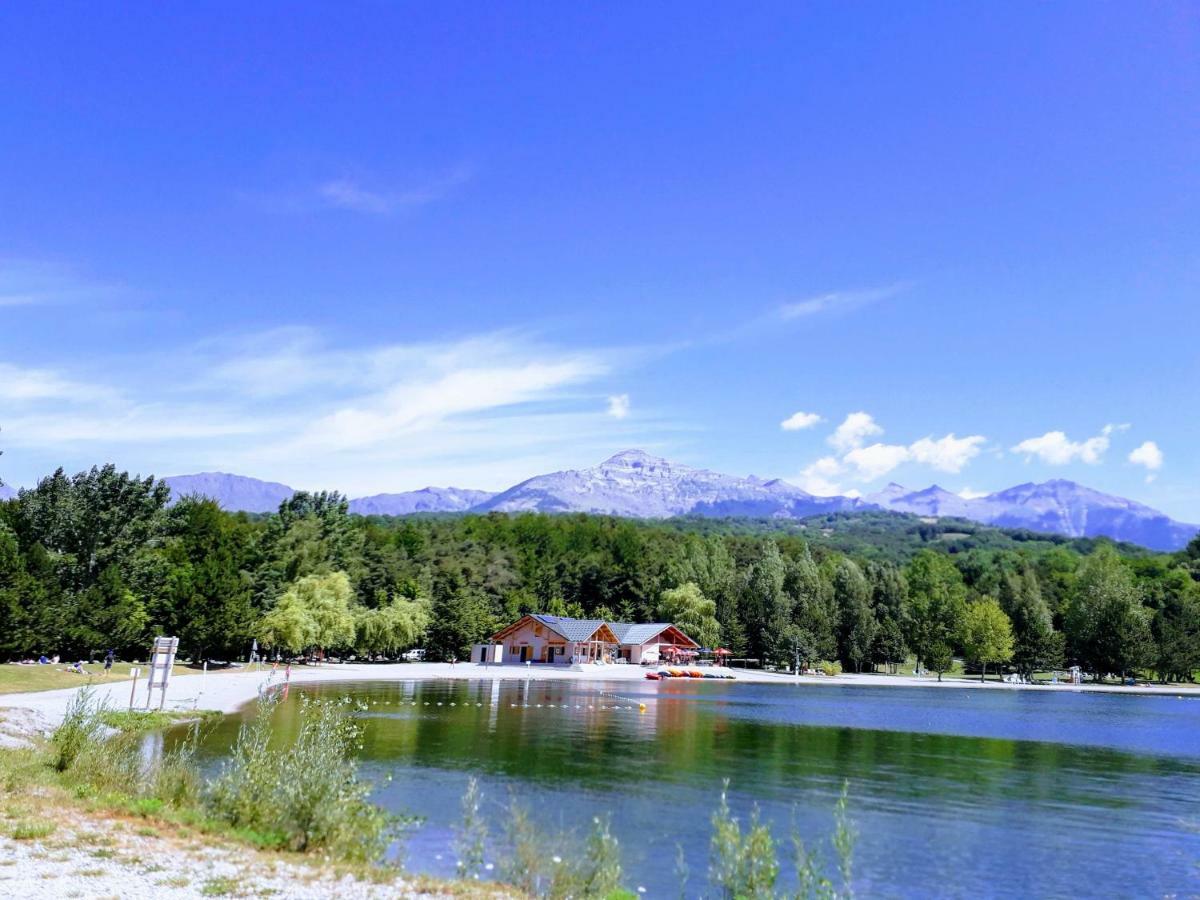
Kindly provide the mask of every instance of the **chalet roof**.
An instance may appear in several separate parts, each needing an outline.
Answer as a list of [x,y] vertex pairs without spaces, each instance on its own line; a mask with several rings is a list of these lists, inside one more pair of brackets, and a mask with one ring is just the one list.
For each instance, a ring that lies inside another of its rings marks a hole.
[[534,614],[530,616],[555,631],[569,641],[577,642],[589,640],[597,630],[606,624],[603,619],[587,620],[541,614]]
[[[570,642],[587,642],[603,631],[596,639],[606,641],[612,640],[621,644],[642,644],[667,631],[671,630],[688,645],[695,647],[695,642],[671,623],[634,624],[630,623],[610,623],[600,619],[581,619],[543,614],[530,614],[494,634],[492,640],[502,640],[509,634],[517,630],[528,620],[538,622]],[[678,639],[671,643],[681,643]]]
[[656,636],[663,631],[671,627],[671,623],[650,623],[646,624],[626,623],[610,623],[610,628],[622,644],[641,644]]

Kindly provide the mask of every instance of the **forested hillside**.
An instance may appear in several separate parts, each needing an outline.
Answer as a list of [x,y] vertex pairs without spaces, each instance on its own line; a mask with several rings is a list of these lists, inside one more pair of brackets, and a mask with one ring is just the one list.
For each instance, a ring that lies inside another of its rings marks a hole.
[[436,658],[463,657],[471,644],[526,611],[633,620],[670,619],[709,642],[764,661],[837,659],[851,670],[890,665],[914,655],[931,671],[946,670],[952,654],[1029,673],[1078,661],[1089,672],[1120,674],[1150,670],[1167,679],[1191,679],[1200,666],[1200,539],[1173,556],[1098,540],[1076,540],[889,513],[834,514],[801,521],[684,519],[649,522],[588,515],[501,514],[399,518],[353,516],[341,495],[297,493],[270,515],[228,514],[209,501],[189,498],[167,508],[169,490],[159,481],[132,478],[108,466],[70,477],[59,471],[0,507],[0,654],[13,658],[52,652],[75,658],[107,649],[140,656],[154,634],[177,634],[184,654],[198,658],[245,658],[252,640],[293,654],[317,648],[343,653],[388,655],[421,644]]

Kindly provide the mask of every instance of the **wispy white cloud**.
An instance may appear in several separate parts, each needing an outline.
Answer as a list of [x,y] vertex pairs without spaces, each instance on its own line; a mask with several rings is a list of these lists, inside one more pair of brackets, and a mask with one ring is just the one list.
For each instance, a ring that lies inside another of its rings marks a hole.
[[0,258],[0,308],[11,309],[46,306],[83,301],[94,302],[110,298],[121,292],[119,287],[83,276],[71,267],[61,263],[36,259]]
[[721,330],[691,344],[724,344],[729,342],[778,335],[781,329],[818,319],[850,313],[856,310],[901,294],[912,286],[907,281],[870,289],[836,291],[777,304],[744,321],[724,326]]
[[608,397],[607,414],[611,417],[619,420],[627,418],[630,414],[631,408],[630,396],[627,394],[612,395]]
[[321,184],[318,188],[318,194],[331,206],[362,213],[383,214],[391,212],[395,207],[392,198],[380,192],[370,190],[349,179],[338,179]]
[[31,370],[0,363],[0,401],[7,401],[4,413],[6,464],[33,455],[85,465],[104,458],[166,475],[215,467],[287,481],[299,487],[330,487],[366,493],[419,487],[452,469],[463,474],[454,481],[484,487],[508,486],[497,479],[538,470],[517,466],[516,460],[556,465],[581,453],[580,465],[611,452],[613,445],[659,444],[675,425],[652,416],[630,417],[628,395],[612,395],[604,407],[595,403],[616,364],[627,373],[628,350],[568,348],[509,331],[438,342],[400,343],[361,347],[338,346],[307,329],[283,329],[262,334],[214,338],[157,355],[122,360],[106,367],[114,382],[104,385],[67,370]]
[[475,169],[466,163],[416,178],[382,177],[378,175],[342,174],[315,181],[305,181],[273,189],[240,191],[236,194],[241,200],[266,213],[283,215],[308,214],[330,210],[337,210],[371,216],[384,217],[421,207],[444,199],[474,177]]
[[799,411],[797,411],[780,423],[781,430],[790,431],[797,431],[810,428],[823,421],[823,419],[819,414]]
[[435,202],[445,197],[454,189],[468,181],[473,176],[473,170],[465,165],[437,175],[417,184],[399,188],[368,186],[359,179],[348,177],[333,178],[317,186],[317,195],[325,205],[335,208],[365,214],[383,216]]
[[114,392],[102,386],[80,380],[73,380],[54,370],[41,368],[25,368],[10,363],[0,362],[0,400],[16,403],[56,400],[77,403],[111,397]]
[[965,500],[979,499],[988,496],[990,492],[971,489],[970,487],[965,487],[956,493],[958,496]]
[[9,308],[39,305],[45,302],[45,299],[32,294],[0,294],[0,308]]
[[1057,430],[1047,432],[1040,436],[1025,439],[1012,448],[1012,452],[1024,455],[1027,462],[1035,458],[1048,465],[1066,465],[1076,461],[1095,466],[1101,462],[1110,445],[1110,436],[1116,431],[1126,430],[1128,425],[1110,425],[1105,426],[1098,435],[1079,441],[1071,441],[1063,431]]
[[778,317],[786,320],[795,320],[825,314],[851,311],[895,296],[903,292],[908,286],[905,282],[871,289],[832,292],[814,296],[781,305],[778,309]]

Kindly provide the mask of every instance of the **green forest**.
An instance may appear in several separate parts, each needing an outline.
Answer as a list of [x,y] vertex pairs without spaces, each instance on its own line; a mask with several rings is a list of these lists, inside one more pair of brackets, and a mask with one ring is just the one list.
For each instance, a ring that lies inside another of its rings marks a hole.
[[431,659],[465,659],[471,645],[527,611],[633,621],[670,620],[708,646],[719,645],[764,664],[836,662],[852,672],[893,667],[913,658],[928,672],[947,672],[956,656],[979,668],[1032,674],[1076,664],[1093,675],[1192,681],[1200,667],[1200,538],[1175,555],[1099,540],[1079,540],[887,513],[842,514],[794,522],[696,519],[637,521],[597,515],[490,514],[393,518],[353,516],[338,493],[298,493],[271,515],[228,514],[211,501],[190,496],[172,505],[165,483],[124,473],[109,465],[71,476],[59,471],[0,505],[0,655],[13,660],[47,653],[82,659],[113,649],[126,658],[141,658],[154,635],[178,635],[183,656],[196,660],[245,660],[253,641],[289,656],[320,650],[343,657],[392,658],[407,647],[423,646]]

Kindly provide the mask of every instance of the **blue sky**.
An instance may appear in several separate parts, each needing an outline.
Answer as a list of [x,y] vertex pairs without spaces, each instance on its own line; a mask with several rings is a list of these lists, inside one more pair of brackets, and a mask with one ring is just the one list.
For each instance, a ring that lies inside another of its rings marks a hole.
[[1200,332],[1200,19],[1193,4],[1062,3],[504,4],[127,4],[4,4],[0,24],[0,478],[27,485],[54,468],[113,461],[134,471],[170,474],[216,469],[359,494],[445,484],[496,489],[543,470],[589,465],[629,445],[729,473],[785,477],[811,489],[869,492],[890,481],[978,492],[1054,477],[1072,478],[1200,522],[1197,336]]

